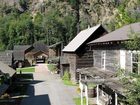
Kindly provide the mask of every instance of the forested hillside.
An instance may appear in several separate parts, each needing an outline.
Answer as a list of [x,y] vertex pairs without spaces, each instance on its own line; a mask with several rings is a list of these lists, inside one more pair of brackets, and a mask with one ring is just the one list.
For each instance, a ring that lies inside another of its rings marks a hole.
[[39,40],[44,41],[47,45],[53,44],[57,42],[63,41],[64,45],[66,45],[79,31],[88,27],[89,26],[94,26],[94,25],[102,23],[107,30],[111,31],[116,29],[124,25],[140,21],[140,0],[0,0],[0,48],[1,50],[6,49],[12,49],[15,44],[31,44]]

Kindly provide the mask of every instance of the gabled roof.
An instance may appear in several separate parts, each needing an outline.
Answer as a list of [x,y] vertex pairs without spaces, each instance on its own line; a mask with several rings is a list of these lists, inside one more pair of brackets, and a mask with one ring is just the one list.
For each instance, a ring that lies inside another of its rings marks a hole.
[[31,45],[15,45],[14,48],[13,57],[14,55],[14,60],[24,60],[25,51],[30,48],[31,48]]
[[131,31],[138,33],[140,33],[140,22],[136,23],[134,23],[129,25],[123,26],[123,27],[118,29],[103,36],[95,40],[90,42],[89,44],[96,43],[109,42],[116,41],[120,41],[129,40],[130,39],[129,36],[131,33]]
[[27,49],[31,47],[31,45],[15,45],[14,48],[14,50],[21,50],[25,51]]
[[0,71],[3,73],[8,73],[11,78],[15,73],[15,70],[7,65],[0,61]]
[[34,49],[33,47],[33,51],[32,49],[31,52],[35,52],[33,53],[40,51],[44,52],[48,52],[48,46],[42,42],[40,41],[36,42],[33,44]]
[[86,29],[82,31],[68,44],[62,51],[65,52],[75,52],[83,43],[87,41],[90,36],[102,25],[98,24],[100,25],[97,25],[93,27]]

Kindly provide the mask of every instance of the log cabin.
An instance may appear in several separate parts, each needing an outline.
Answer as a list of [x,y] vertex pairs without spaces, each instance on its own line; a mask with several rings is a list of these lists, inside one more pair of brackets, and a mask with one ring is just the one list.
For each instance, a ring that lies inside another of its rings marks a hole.
[[32,45],[16,45],[15,44],[13,53],[14,57],[14,62],[16,65],[16,67],[22,67],[27,66],[25,67],[35,65],[37,63],[45,63],[48,58],[49,52],[47,45],[42,42],[36,42]]
[[99,25],[83,30],[78,34],[76,36],[67,46],[65,46],[63,50],[62,49],[63,55],[60,60],[61,66],[61,77],[63,76],[65,71],[68,71],[69,72],[71,76],[71,80],[74,82],[77,82],[78,77],[76,73],[76,69],[86,67],[92,67],[93,65],[93,52],[87,50],[89,46],[87,46],[87,42],[88,44],[89,42],[98,38],[106,34],[107,32],[105,28],[101,25]]
[[[140,52],[138,51],[132,51],[126,48],[124,45],[125,42],[131,40],[131,36],[130,38],[129,36],[133,30],[134,33],[139,33],[140,36],[140,21],[139,23],[135,23],[128,25],[125,26],[107,34],[88,43],[88,44],[90,47],[90,49],[88,49],[93,51],[93,58],[94,60],[93,67],[86,68],[82,68],[76,71],[80,73],[80,88],[85,91],[86,100],[87,104],[88,105],[90,101],[89,102],[90,98],[88,96],[88,85],[89,83],[93,83],[96,84],[96,98],[94,102],[96,102],[93,104],[102,105],[120,105],[121,103],[118,98],[121,98],[125,96],[124,91],[125,85],[122,83],[117,75],[117,74],[119,70],[123,70],[121,73],[121,78],[122,76],[126,76],[130,73],[140,73],[139,62],[140,64],[139,55],[140,57]],[[83,98],[84,94],[82,90],[81,92],[81,102],[83,102]]]

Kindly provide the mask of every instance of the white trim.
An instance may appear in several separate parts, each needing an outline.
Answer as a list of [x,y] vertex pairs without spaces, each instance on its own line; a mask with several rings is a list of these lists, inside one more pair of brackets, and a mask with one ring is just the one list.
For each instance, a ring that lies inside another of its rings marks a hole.
[[86,105],[88,105],[88,87],[89,86],[85,85],[85,93],[86,101]]
[[132,51],[131,54],[131,73],[133,73],[132,64]]
[[99,105],[99,87],[98,83],[96,89],[97,93],[96,104]]
[[115,105],[118,105],[118,96],[116,92],[115,95]]
[[[101,67],[104,71],[106,67],[106,51],[102,51],[101,54]],[[103,63],[102,61],[103,59]]]
[[92,50],[93,56],[93,68],[95,65],[95,59],[94,50]]
[[83,105],[83,87],[84,87],[82,83],[80,81],[80,87],[81,93],[80,91],[81,95],[80,93],[81,97],[81,105]]
[[120,50],[120,67],[121,69],[125,69],[126,67],[126,51],[124,50]]

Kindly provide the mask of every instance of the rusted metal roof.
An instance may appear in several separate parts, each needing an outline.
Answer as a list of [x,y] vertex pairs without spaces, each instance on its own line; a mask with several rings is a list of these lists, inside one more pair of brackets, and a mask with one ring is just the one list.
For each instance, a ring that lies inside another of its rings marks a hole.
[[128,25],[127,25],[114,31],[107,34],[97,39],[90,42],[89,44],[101,43],[105,42],[120,41],[129,40],[130,39],[129,34],[130,36],[131,32],[140,33],[140,22],[136,23],[135,23]]
[[75,52],[88,38],[102,25],[98,24],[100,25],[97,25],[93,27],[86,29],[82,31],[68,44],[62,51],[65,52]]

